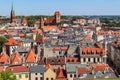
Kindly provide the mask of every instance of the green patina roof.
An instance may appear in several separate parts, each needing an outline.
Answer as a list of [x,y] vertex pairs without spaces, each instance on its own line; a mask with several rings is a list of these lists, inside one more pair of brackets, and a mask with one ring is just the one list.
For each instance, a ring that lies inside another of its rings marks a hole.
[[15,13],[13,5],[13,2],[12,4],[11,13],[14,14]]

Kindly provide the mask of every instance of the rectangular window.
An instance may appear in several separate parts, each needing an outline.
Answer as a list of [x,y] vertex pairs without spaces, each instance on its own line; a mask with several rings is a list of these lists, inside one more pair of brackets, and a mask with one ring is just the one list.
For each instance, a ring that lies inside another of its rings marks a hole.
[[28,74],[25,74],[25,78],[28,78]]
[[101,59],[97,58],[97,61],[100,62],[100,60]]
[[38,77],[36,77],[35,80],[38,80]]
[[52,77],[51,80],[54,80]]
[[88,58],[88,62],[90,62],[90,58]]
[[76,74],[74,74],[74,78],[76,78]]
[[43,80],[43,77],[40,77],[40,80]]
[[21,78],[21,74],[19,74],[19,78]]
[[70,78],[72,78],[72,74],[70,74]]
[[94,63],[96,63],[96,58],[94,58]]
[[49,80],[47,77],[46,80]]
[[82,58],[84,59],[84,62],[86,62],[86,58]]
[[37,73],[34,74],[37,75]]

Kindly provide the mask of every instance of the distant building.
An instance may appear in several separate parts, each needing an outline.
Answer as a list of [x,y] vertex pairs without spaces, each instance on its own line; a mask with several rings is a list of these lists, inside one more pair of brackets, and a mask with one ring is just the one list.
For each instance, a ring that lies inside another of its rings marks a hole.
[[55,16],[51,18],[47,18],[45,21],[45,24],[48,25],[53,25],[57,23],[60,23],[61,21],[61,16],[59,11],[56,11],[54,15]]
[[56,11],[54,15],[55,17],[55,23],[60,23],[61,21],[60,12],[58,11]]
[[25,66],[10,66],[12,67],[8,67],[7,66],[6,71],[10,71],[14,73],[12,74],[15,75],[17,79],[18,80],[29,80],[29,68]]
[[27,26],[27,19],[24,17],[23,16],[21,23],[23,26]]
[[18,43],[15,39],[11,38],[5,43],[6,49],[6,53],[9,55],[13,54],[13,52],[14,54],[18,46]]
[[40,19],[40,28],[39,26],[40,30],[44,25],[44,21],[42,17]]

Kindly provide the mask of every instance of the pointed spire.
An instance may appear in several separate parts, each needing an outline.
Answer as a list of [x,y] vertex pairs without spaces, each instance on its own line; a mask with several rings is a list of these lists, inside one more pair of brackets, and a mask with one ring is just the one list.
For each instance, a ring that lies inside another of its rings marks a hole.
[[11,10],[13,11],[13,3],[12,1],[12,6]]
[[12,1],[11,13],[14,14],[14,8],[13,3]]

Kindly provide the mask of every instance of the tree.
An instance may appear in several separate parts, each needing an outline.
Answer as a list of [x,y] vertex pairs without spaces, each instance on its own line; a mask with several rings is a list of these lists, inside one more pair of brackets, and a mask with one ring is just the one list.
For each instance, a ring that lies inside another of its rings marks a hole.
[[0,37],[0,54],[2,52],[2,48],[7,40],[3,37]]
[[35,21],[33,20],[28,20],[28,24],[29,26],[33,26],[35,23]]
[[0,37],[0,46],[4,46],[5,42],[7,41],[4,37]]
[[1,71],[1,76],[0,80],[17,80],[15,76],[14,77],[12,72],[7,72],[3,71],[2,73]]

